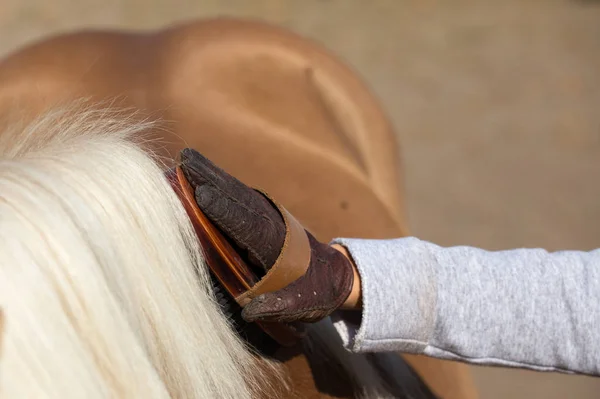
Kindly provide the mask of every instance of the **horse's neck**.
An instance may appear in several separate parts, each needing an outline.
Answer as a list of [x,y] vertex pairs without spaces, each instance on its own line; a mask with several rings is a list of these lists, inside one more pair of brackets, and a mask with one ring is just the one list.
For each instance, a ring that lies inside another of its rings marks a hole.
[[[165,31],[142,36],[120,33],[81,33],[51,40],[15,54],[0,64],[0,125],[8,110],[20,109],[33,116],[50,106],[87,96],[103,102],[117,98],[120,106],[131,106],[152,116],[173,121],[173,125],[158,132],[156,149],[174,155],[184,146],[195,147],[221,166],[247,183],[265,188],[288,208],[322,240],[341,235],[371,238],[386,238],[406,234],[396,138],[377,101],[356,75],[320,46],[283,30],[257,23],[238,21],[202,21]],[[421,358],[413,362],[442,393],[455,386],[471,386],[467,369],[458,365],[440,366],[438,361]],[[302,353],[285,363],[295,381],[309,381],[310,393],[316,389],[315,375],[306,371],[315,364]],[[262,82],[247,78],[260,75]],[[251,154],[251,168],[247,157],[239,154]],[[453,399],[474,395],[452,395]]]

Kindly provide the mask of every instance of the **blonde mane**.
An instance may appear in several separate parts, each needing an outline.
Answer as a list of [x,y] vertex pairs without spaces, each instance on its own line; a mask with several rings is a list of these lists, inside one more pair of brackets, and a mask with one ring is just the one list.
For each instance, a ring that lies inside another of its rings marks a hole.
[[106,111],[53,111],[27,127],[0,134],[0,315],[0,397],[8,398],[249,398],[260,386],[251,372],[256,361],[228,325],[213,297],[199,247],[187,217],[164,177],[160,163],[148,156],[138,142],[151,125],[113,115]]
[[[273,397],[276,390],[268,384],[277,377],[282,396],[289,388],[278,367],[266,361],[258,361],[236,335],[216,302],[199,245],[185,211],[163,175],[164,166],[144,143],[153,124],[116,112],[95,108],[82,108],[79,102],[75,106],[49,112],[32,123],[0,132],[0,397],[10,399],[35,398],[228,398]],[[309,327],[310,336],[304,345],[307,351],[348,375],[359,397],[391,397],[385,383],[364,356],[346,352],[329,318]],[[397,357],[389,365],[399,364],[399,374],[407,375],[406,365]]]

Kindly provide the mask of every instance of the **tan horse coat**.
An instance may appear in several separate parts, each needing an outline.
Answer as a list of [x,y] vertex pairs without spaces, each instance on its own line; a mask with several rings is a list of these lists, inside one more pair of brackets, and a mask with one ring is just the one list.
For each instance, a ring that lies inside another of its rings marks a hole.
[[[391,238],[409,234],[404,207],[398,143],[389,121],[378,102],[356,74],[320,46],[286,31],[259,23],[230,20],[214,20],[193,23],[158,32],[142,34],[106,32],[81,32],[48,40],[15,53],[0,63],[0,123],[13,123],[16,116],[27,119],[50,107],[84,97],[97,101],[113,100],[119,106],[134,107],[142,115],[165,120],[165,130],[156,132],[158,150],[172,157],[185,146],[196,148],[230,173],[250,185],[264,188],[284,205],[321,240],[327,241],[334,237]],[[444,398],[477,398],[467,365],[408,355],[404,356],[434,391]],[[295,384],[310,386],[315,397],[319,396],[305,356],[296,356],[286,362]]]

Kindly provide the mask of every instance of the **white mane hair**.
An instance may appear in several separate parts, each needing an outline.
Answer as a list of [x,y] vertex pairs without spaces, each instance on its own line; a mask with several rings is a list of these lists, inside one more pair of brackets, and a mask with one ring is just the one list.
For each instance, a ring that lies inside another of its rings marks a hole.
[[[185,211],[163,174],[164,166],[144,145],[146,134],[155,125],[135,118],[124,118],[122,112],[82,108],[78,102],[75,106],[52,111],[21,128],[0,131],[0,397],[10,399],[35,398],[202,398],[249,398],[257,395],[273,397],[275,390],[265,379],[265,375],[279,376],[282,393],[288,386],[277,367],[266,361],[258,361],[236,335],[216,303],[198,241]],[[326,319],[309,328],[310,338],[306,343],[307,350],[347,373],[361,397],[390,397],[385,384],[364,356],[351,354],[343,348],[330,320]]]
[[150,128],[150,124],[121,118],[105,111],[83,110],[65,110],[49,113],[24,129],[0,134],[0,397],[8,398],[250,398],[259,385],[252,372],[255,360],[231,329],[214,300],[199,246],[185,211],[163,175],[160,163],[148,155],[136,141]]

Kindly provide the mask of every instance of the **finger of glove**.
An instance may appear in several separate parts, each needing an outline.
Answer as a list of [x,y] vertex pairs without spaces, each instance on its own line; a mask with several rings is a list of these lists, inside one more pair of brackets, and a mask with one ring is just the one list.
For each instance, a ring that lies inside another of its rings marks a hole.
[[[195,190],[196,202],[209,219],[214,223],[241,248],[248,251],[251,263],[260,265],[267,270],[273,265],[279,254],[285,238],[285,225],[281,216],[272,204],[261,194],[247,186],[218,167],[197,151],[188,148],[181,151],[182,167],[187,179]],[[227,211],[231,204],[235,205],[232,212]],[[222,198],[227,198],[225,202],[217,201]]]
[[254,191],[216,165],[197,151],[189,148],[184,148],[180,154],[182,165],[181,166],[188,180],[194,189],[198,186],[207,184],[218,188],[225,193],[234,197],[238,197],[242,200],[246,199]]
[[186,177],[194,189],[198,187],[207,185],[213,187],[222,193],[220,194],[235,199],[239,202],[244,204],[249,208],[261,214],[275,222],[283,221],[280,214],[268,200],[261,194],[246,185],[217,166],[201,154],[193,149],[187,148],[181,151],[182,168]]
[[251,262],[258,265],[267,270],[274,264],[282,248],[285,237],[283,220],[279,225],[259,209],[249,207],[243,202],[209,185],[197,186],[195,193],[196,201],[207,217],[221,229],[241,248],[247,251]]

